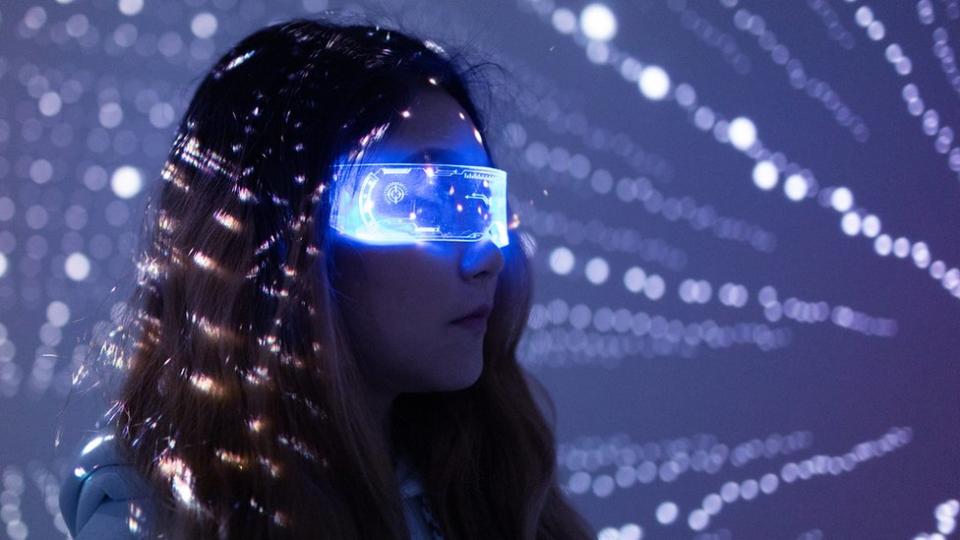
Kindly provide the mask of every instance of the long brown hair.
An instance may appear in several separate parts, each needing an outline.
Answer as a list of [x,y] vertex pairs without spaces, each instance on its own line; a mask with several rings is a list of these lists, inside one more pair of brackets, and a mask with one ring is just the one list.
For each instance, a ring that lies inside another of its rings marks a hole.
[[360,376],[329,280],[334,264],[327,231],[330,166],[340,155],[356,155],[389,124],[389,116],[408,96],[408,81],[428,78],[459,101],[484,136],[484,123],[467,89],[484,64],[465,65],[436,44],[376,26],[298,19],[268,26],[246,37],[218,60],[200,84],[184,116],[154,192],[149,195],[137,262],[137,280],[120,328],[129,345],[113,350],[114,362],[125,368],[125,378],[110,414],[124,452],[156,489],[156,505],[145,525],[167,538],[275,538],[398,539],[408,537],[389,449],[402,448],[422,475],[430,506],[448,539],[588,539],[594,534],[565,498],[556,481],[556,443],[552,427],[555,408],[544,388],[518,365],[516,351],[529,311],[532,291],[531,270],[513,223],[484,344],[484,369],[477,383],[461,391],[400,395],[393,404],[389,442],[359,396]]

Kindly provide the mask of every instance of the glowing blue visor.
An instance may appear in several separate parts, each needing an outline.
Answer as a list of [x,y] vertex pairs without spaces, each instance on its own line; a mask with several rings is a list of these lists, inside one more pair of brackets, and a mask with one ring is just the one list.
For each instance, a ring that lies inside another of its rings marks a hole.
[[478,241],[487,236],[500,248],[508,245],[506,194],[506,171],[490,167],[423,163],[374,163],[368,164],[335,166],[331,220],[331,226],[345,235],[371,244],[405,244],[423,241]]

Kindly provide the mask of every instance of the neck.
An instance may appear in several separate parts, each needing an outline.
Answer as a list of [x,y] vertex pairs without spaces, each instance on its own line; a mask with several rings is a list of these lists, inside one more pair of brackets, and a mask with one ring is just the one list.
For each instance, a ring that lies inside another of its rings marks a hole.
[[366,401],[376,425],[380,426],[380,431],[386,444],[391,445],[390,431],[391,427],[390,422],[392,405],[397,394],[396,393],[375,388],[365,384],[365,397]]

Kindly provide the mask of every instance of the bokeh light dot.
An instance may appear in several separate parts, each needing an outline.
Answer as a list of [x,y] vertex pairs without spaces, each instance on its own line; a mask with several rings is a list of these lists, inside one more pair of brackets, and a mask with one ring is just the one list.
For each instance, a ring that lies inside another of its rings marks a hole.
[[795,201],[801,201],[807,196],[808,186],[806,179],[798,174],[794,174],[789,176],[784,183],[784,191],[788,199]]
[[690,514],[688,518],[688,525],[692,531],[700,531],[706,528],[709,524],[710,518],[709,514],[702,509],[695,509]]
[[861,217],[855,212],[846,212],[841,219],[841,228],[846,235],[851,236],[855,236],[861,232]]
[[876,237],[880,233],[881,227],[881,223],[878,217],[869,213],[868,215],[863,218],[861,228],[864,235],[870,238]]
[[62,107],[62,101],[59,94],[54,91],[48,91],[41,96],[38,102],[38,108],[42,115],[50,117],[57,115],[60,111]]
[[833,208],[839,212],[847,212],[853,205],[853,194],[847,187],[839,187],[832,191],[830,201]]
[[763,190],[770,190],[776,187],[779,180],[779,172],[775,164],[771,161],[764,160],[757,162],[753,169],[752,174],[755,186]]
[[745,151],[751,147],[757,141],[757,133],[755,125],[749,118],[743,117],[737,117],[731,121],[728,127],[728,136],[732,145],[739,150]]
[[551,252],[549,258],[549,265],[552,271],[560,275],[565,275],[570,273],[573,268],[575,260],[573,253],[567,247],[558,247]]
[[665,525],[673,523],[678,516],[679,510],[676,504],[670,501],[666,501],[657,506],[656,512],[656,518],[659,523]]
[[885,256],[891,254],[892,246],[893,242],[889,235],[885,234],[881,234],[875,238],[874,243],[874,247],[875,251],[878,255]]
[[114,194],[121,198],[126,199],[132,198],[138,194],[142,188],[143,180],[140,171],[135,167],[126,165],[117,168],[111,176],[110,183]]
[[644,68],[641,72],[638,82],[639,87],[643,95],[650,100],[660,100],[667,96],[670,90],[670,78],[666,71],[660,67],[655,65],[651,65]]
[[207,12],[196,14],[193,18],[190,25],[191,31],[197,38],[205,39],[210,38],[216,33],[218,26],[218,20],[214,14]]
[[552,13],[551,21],[555,29],[562,34],[571,34],[577,29],[577,19],[575,14],[570,10],[566,8],[558,8]]
[[121,13],[128,16],[133,16],[141,12],[144,6],[143,0],[118,0],[118,8]]
[[624,285],[630,292],[638,293],[643,290],[646,278],[646,274],[642,268],[638,267],[632,267],[626,271],[624,275]]
[[119,104],[114,102],[109,102],[102,105],[99,112],[99,123],[105,128],[115,128],[123,121],[123,111]]
[[82,281],[86,279],[90,273],[91,267],[88,257],[82,253],[78,252],[74,252],[67,256],[64,263],[64,268],[66,276],[75,281]]
[[605,259],[597,257],[588,261],[585,267],[586,278],[592,283],[596,285],[604,283],[607,279],[609,275],[609,265]]
[[651,300],[656,300],[661,299],[666,289],[666,284],[662,277],[656,274],[654,274],[649,276],[645,282],[643,292]]
[[63,301],[53,301],[47,306],[46,313],[48,321],[53,325],[57,327],[62,327],[68,322],[70,315],[70,309]]
[[617,29],[617,21],[615,16],[608,6],[600,3],[593,3],[588,5],[581,11],[580,18],[580,25],[582,33],[589,39],[599,41],[608,41],[616,35]]

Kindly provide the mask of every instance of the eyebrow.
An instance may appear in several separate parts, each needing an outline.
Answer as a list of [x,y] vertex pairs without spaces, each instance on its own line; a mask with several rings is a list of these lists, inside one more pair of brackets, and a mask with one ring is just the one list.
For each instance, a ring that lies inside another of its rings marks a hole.
[[[429,154],[432,160],[437,163],[460,164],[465,160],[465,156],[458,151],[442,148],[428,147],[430,148],[421,148],[405,157],[403,162],[412,163],[418,163],[423,161],[423,154]],[[488,156],[484,156],[486,157],[485,165],[489,166],[493,163]]]

